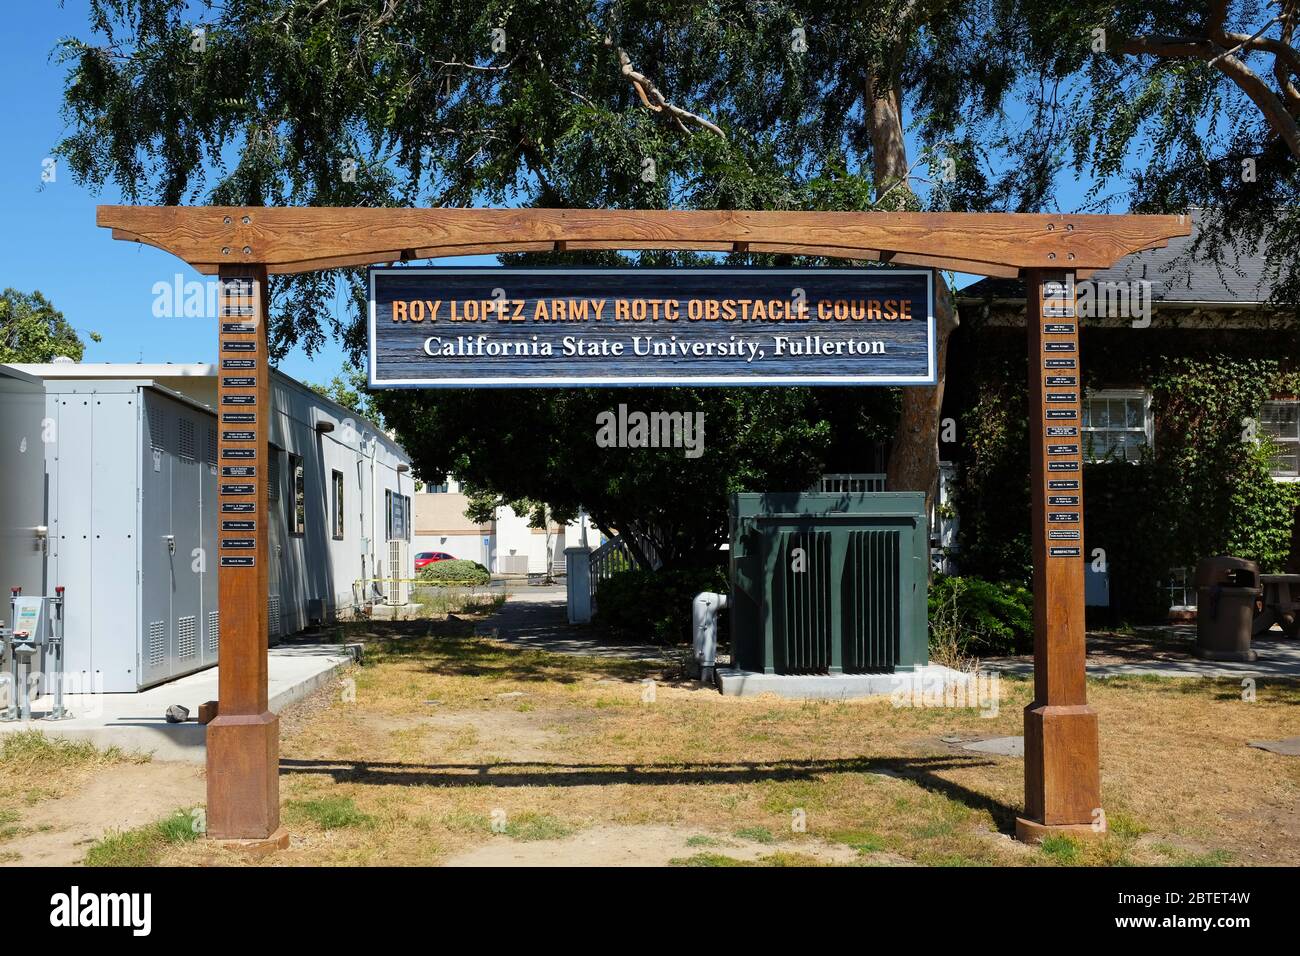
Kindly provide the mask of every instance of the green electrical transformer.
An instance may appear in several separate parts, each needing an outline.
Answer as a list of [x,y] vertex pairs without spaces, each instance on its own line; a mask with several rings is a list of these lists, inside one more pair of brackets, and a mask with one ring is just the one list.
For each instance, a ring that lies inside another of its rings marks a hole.
[[847,674],[908,672],[928,664],[927,596],[929,552],[923,494],[884,492],[850,493],[735,493],[730,502],[730,621],[734,666],[742,671],[770,674]]

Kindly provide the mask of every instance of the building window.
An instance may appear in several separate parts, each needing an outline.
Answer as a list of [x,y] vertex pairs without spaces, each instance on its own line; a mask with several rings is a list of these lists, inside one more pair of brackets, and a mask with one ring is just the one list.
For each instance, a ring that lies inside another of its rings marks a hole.
[[1197,607],[1197,594],[1193,578],[1188,568],[1184,567],[1170,569],[1168,590],[1170,605],[1172,609],[1190,609]]
[[385,490],[387,540],[400,540],[411,541],[411,498],[396,493],[390,490]]
[[344,540],[344,477],[342,472],[335,470],[332,473],[332,514],[333,536],[336,540]]
[[1094,462],[1140,460],[1143,449],[1150,446],[1152,441],[1151,395],[1141,391],[1106,390],[1088,393],[1082,404],[1083,450],[1087,461]]
[[1300,400],[1265,402],[1261,410],[1260,417],[1260,431],[1271,438],[1276,448],[1270,472],[1277,478],[1300,478]]
[[302,457],[290,454],[289,459],[290,463],[293,511],[291,533],[295,535],[303,535],[305,531],[305,514],[306,506],[305,483],[305,474]]
[[449,485],[446,481],[440,484],[432,484],[425,486],[424,491],[431,494],[444,494],[449,493]]
[[280,449],[273,447],[268,447],[268,500],[276,503],[280,498]]

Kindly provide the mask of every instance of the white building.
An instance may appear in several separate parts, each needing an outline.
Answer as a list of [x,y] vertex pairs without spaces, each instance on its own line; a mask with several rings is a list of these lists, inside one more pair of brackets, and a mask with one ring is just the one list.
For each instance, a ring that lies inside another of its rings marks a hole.
[[[0,502],[0,581],[32,595],[53,594],[56,585],[66,587],[66,671],[86,686],[128,692],[216,664],[220,633],[216,580],[217,372],[215,365],[56,364],[0,366],[0,441],[7,462]],[[281,373],[273,372],[268,455],[270,573],[269,640],[301,630],[313,620],[347,615],[376,599],[378,578],[412,575],[409,551],[412,480],[407,453],[372,423]]]
[[547,571],[549,555],[552,574],[561,573],[565,568],[564,549],[579,543],[585,524],[587,543],[594,548],[603,540],[601,534],[585,516],[566,525],[552,524],[546,529],[529,527],[529,517],[516,514],[510,507],[497,508],[491,521],[480,524],[470,521],[464,513],[469,501],[455,479],[440,486],[426,486],[414,497],[414,532],[411,542],[412,556],[427,552],[441,552],[480,563],[496,574],[539,574]]

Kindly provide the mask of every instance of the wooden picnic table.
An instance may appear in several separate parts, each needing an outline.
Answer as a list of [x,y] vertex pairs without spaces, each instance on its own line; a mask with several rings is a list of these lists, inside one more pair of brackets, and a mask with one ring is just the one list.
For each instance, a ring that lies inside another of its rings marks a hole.
[[1257,636],[1268,632],[1275,623],[1280,625],[1288,637],[1295,638],[1300,637],[1300,574],[1261,575],[1261,584],[1263,589],[1262,608],[1255,618],[1252,633]]

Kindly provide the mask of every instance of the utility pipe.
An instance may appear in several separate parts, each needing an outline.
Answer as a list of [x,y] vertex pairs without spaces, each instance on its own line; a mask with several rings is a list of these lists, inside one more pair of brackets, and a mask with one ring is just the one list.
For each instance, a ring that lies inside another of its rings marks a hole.
[[704,682],[712,682],[715,675],[717,639],[717,624],[719,612],[728,606],[728,595],[711,592],[703,592],[694,597],[692,609],[692,629],[694,658],[700,669],[700,680]]

